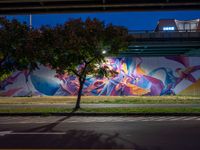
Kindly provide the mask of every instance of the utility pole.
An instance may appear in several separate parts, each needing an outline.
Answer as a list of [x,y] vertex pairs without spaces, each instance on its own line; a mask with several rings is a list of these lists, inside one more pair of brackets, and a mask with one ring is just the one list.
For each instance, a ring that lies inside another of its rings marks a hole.
[[32,15],[30,13],[29,18],[29,27],[31,31],[32,28]]

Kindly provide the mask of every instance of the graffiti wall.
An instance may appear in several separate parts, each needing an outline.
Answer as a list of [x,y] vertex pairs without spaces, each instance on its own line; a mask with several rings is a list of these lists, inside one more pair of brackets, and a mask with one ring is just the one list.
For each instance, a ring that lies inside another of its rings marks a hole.
[[[115,58],[107,58],[107,62],[105,65],[114,70],[118,73],[108,78],[100,78],[91,76],[87,76],[83,91],[83,95],[90,95],[99,96],[104,95],[108,96],[112,96],[133,95],[131,96],[140,95],[154,96],[159,95],[175,95],[179,94],[186,95],[200,95],[200,57],[192,57],[174,56],[172,57],[137,57]],[[19,96],[42,95],[54,96],[61,95],[77,95],[78,88],[79,86],[77,78],[74,76],[66,74],[62,75],[57,75],[54,70],[51,70],[47,67],[41,66],[40,69],[33,71],[35,72],[30,73],[27,71],[20,71],[16,72],[11,76],[5,80],[0,83],[0,96]]]

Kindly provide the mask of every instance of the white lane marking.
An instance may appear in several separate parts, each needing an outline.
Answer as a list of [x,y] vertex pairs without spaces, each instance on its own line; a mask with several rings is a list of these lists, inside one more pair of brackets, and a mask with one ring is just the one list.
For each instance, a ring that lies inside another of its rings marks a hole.
[[185,121],[190,120],[196,120],[198,118],[196,117],[189,117],[182,120],[187,120]]
[[0,131],[0,136],[3,136],[11,133],[13,131]]
[[65,132],[19,132],[5,131],[0,131],[0,136],[11,135],[63,135],[67,133]]
[[7,133],[10,135],[25,135],[23,134],[28,135],[63,135],[67,133],[65,132],[13,132],[11,133]]
[[144,117],[140,118],[140,120],[135,120],[138,121],[151,121],[155,118],[153,117]]
[[134,117],[129,119],[131,121],[140,121],[145,118],[147,117]]
[[176,119],[178,117],[174,116],[172,117],[166,117],[166,120],[164,121],[172,121],[172,119]]
[[166,117],[157,117],[159,118],[154,118],[153,122],[154,121],[164,121],[168,118]]
[[180,120],[178,121],[186,119],[188,117],[176,117],[172,119],[169,120],[174,121]]
[[[186,116],[181,117],[175,116],[177,117],[170,117],[167,119],[165,120],[168,121],[184,121],[185,118],[189,118]],[[194,119],[193,121],[195,121]]]

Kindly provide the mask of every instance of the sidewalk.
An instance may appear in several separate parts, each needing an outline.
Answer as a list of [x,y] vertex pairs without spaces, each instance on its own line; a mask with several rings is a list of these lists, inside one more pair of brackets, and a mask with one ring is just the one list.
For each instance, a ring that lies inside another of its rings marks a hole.
[[[77,111],[73,111],[75,104],[72,104],[60,103],[58,104],[0,104],[0,111],[3,110],[1,111],[0,116],[45,116],[43,115],[52,116],[200,116],[200,104],[81,104],[82,109]],[[69,109],[69,111],[64,112],[60,112],[55,109]],[[41,110],[48,110],[46,111],[48,112],[44,112]],[[19,111],[14,111],[16,110],[20,110],[21,108],[21,112]],[[37,111],[33,111],[34,108]],[[49,109],[51,110],[49,112],[48,109]],[[172,111],[168,111],[166,110],[171,110]],[[102,111],[100,110],[103,109]]]

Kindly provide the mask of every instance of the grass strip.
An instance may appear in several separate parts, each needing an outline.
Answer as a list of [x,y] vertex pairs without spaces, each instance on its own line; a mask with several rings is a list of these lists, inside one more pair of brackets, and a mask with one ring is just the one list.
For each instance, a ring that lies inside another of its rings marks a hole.
[[[200,113],[200,108],[141,108],[137,107],[139,108],[82,108],[75,112],[78,113],[146,113],[144,114],[153,113]],[[0,113],[45,113],[43,114],[50,113],[68,113],[72,112],[72,109],[68,108],[16,108],[12,109],[0,109]]]
[[[82,96],[81,104],[82,103],[86,103],[86,104],[90,103],[95,104],[103,103],[108,104],[200,104],[200,96]],[[42,97],[0,97],[0,104],[74,104],[76,101],[76,96],[55,96],[47,97],[49,96],[44,96]]]

